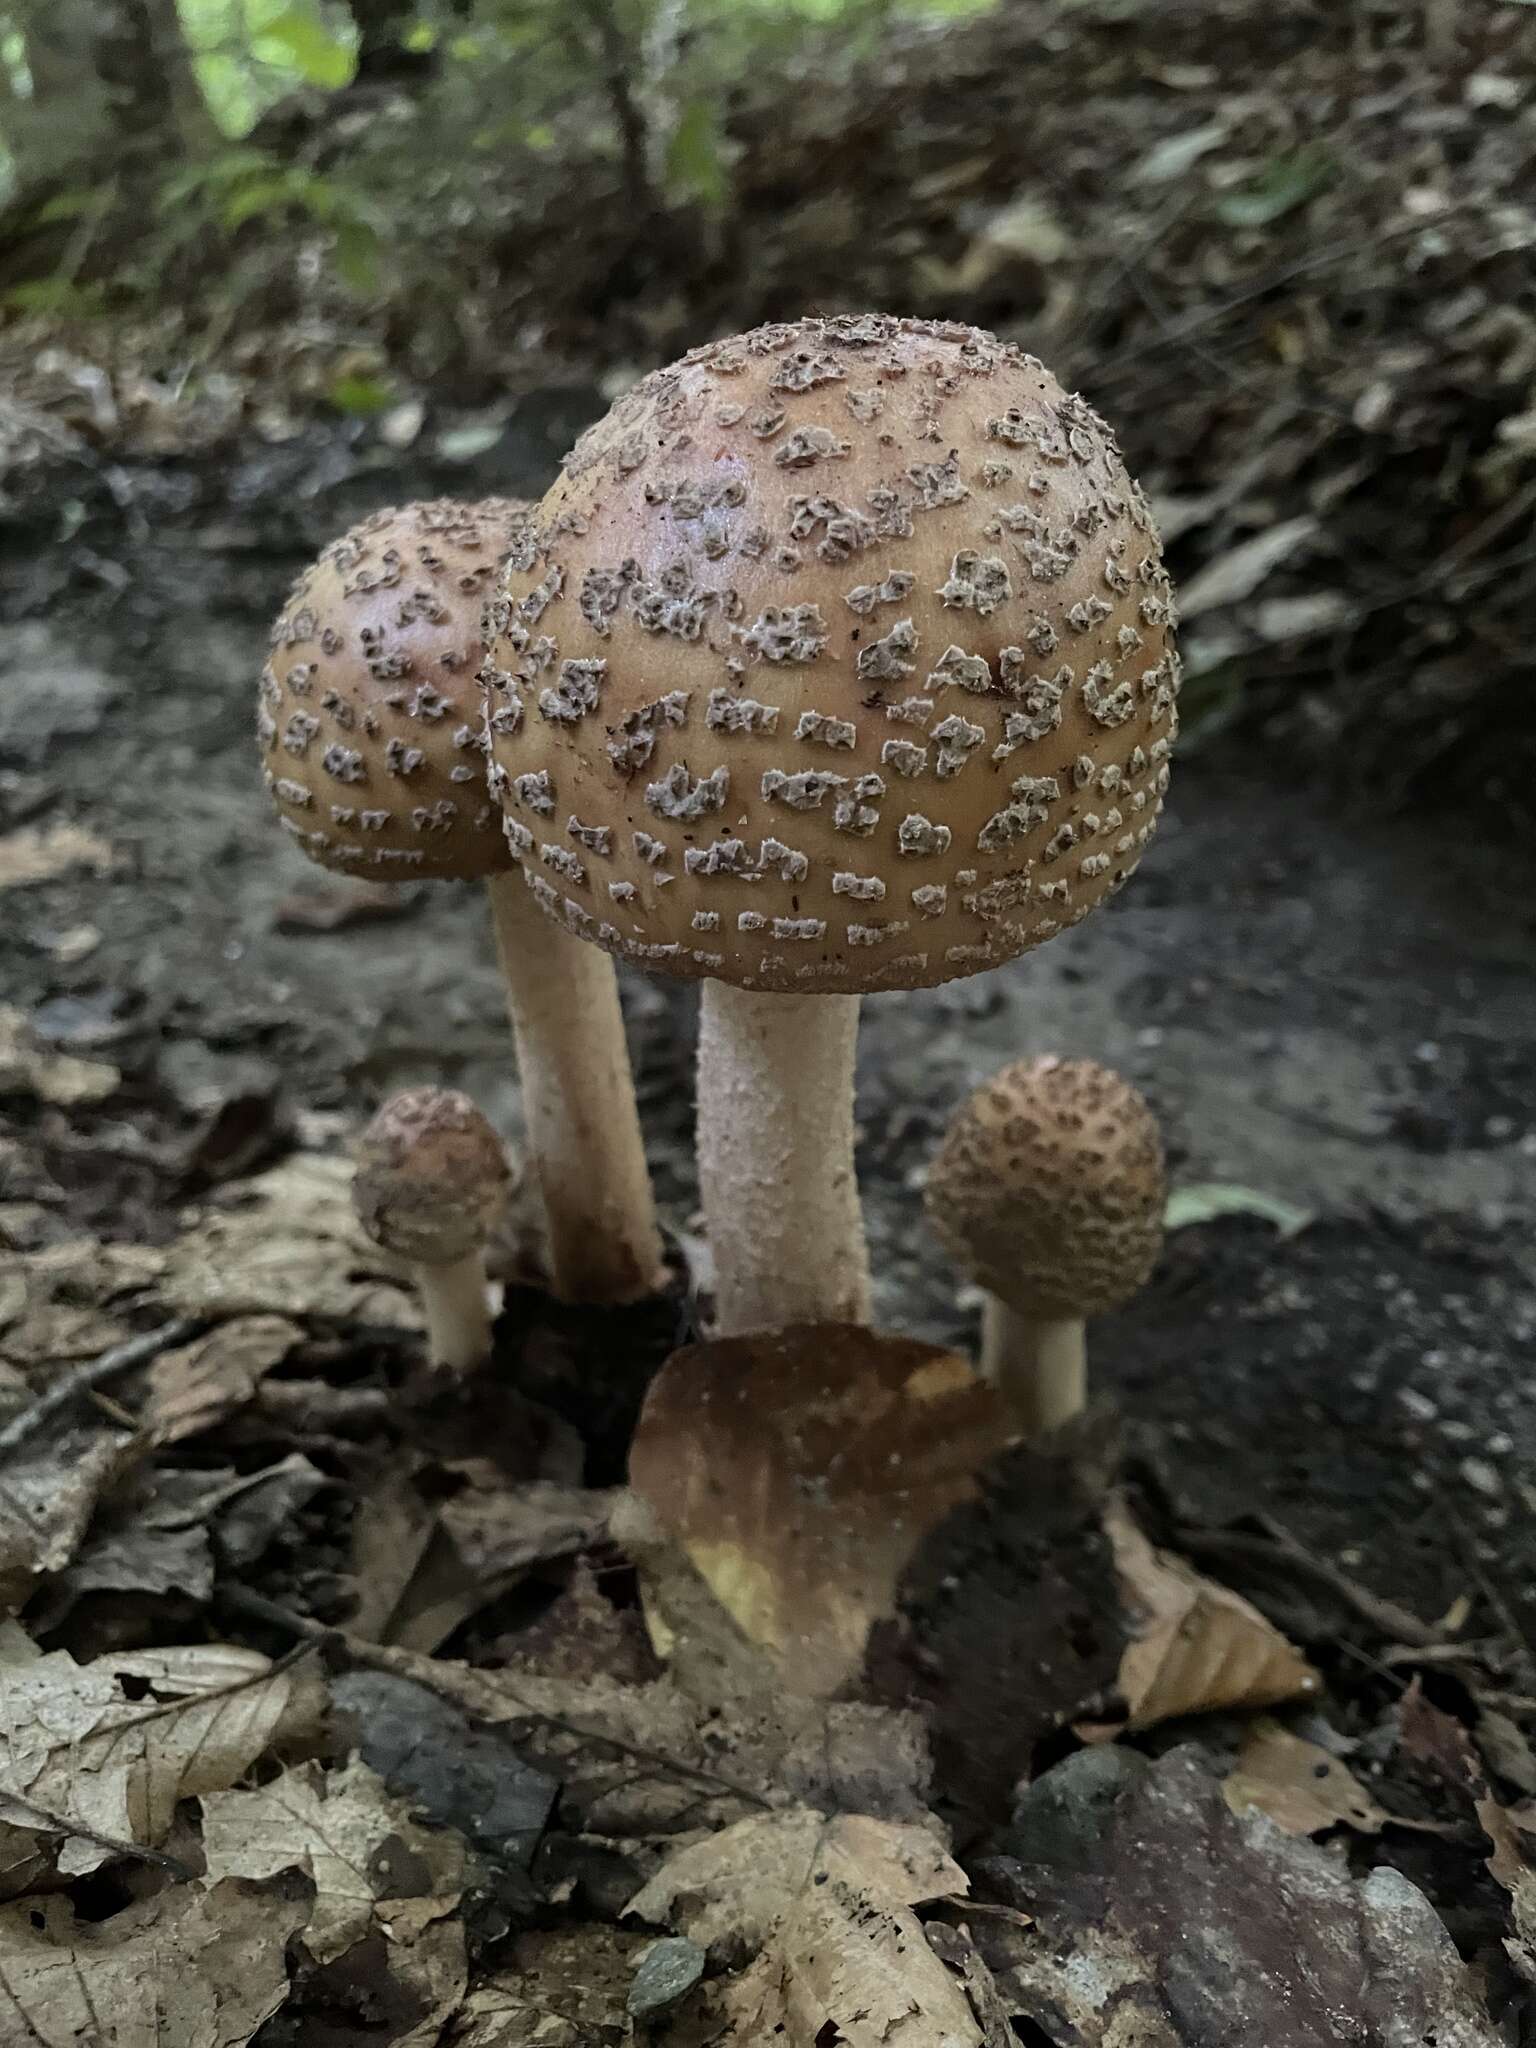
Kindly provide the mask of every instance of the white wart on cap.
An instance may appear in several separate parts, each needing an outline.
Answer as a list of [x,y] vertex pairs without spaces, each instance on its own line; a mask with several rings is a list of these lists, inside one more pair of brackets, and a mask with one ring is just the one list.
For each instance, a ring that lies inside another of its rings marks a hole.
[[275,626],[258,698],[258,730],[267,786],[283,823],[311,857],[325,866],[387,879],[477,879],[509,868],[498,812],[486,792],[483,717],[477,674],[483,660],[482,615],[504,558],[533,555],[528,506],[494,498],[473,505],[444,500],[379,511],[330,544],[295,585]]
[[514,849],[544,907],[580,934],[651,967],[763,991],[854,993],[937,983],[1007,960],[1081,918],[1131,874],[1162,806],[1179,679],[1172,599],[1151,517],[1104,421],[1031,356],[968,327],[873,316],[777,325],[704,348],[642,382],[582,439],[539,510],[536,549],[518,558],[490,618],[491,777]]

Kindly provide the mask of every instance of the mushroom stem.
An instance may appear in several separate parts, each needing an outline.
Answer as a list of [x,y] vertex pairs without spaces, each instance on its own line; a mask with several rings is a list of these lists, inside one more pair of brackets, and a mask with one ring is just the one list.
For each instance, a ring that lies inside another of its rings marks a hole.
[[416,1264],[414,1271],[426,1317],[429,1360],[433,1365],[466,1370],[478,1364],[491,1350],[492,1319],[488,1305],[483,1254],[477,1249],[445,1265]]
[[532,1169],[546,1208],[552,1289],[561,1299],[613,1305],[637,1300],[658,1289],[663,1273],[662,1250],[635,1097],[615,972],[611,960],[597,948],[563,931],[538,908],[520,869],[488,878],[487,885],[516,1048]]
[[702,988],[698,1050],[698,1153],[702,1204],[717,1275],[717,1334],[730,1336],[802,1322],[868,1322],[871,1308],[869,1266],[854,1163],[854,1068],[859,1008],[857,996],[770,994],[745,991],[711,979]]
[[1042,1319],[1019,1312],[990,1292],[985,1297],[980,1368],[982,1377],[997,1386],[1028,1436],[1043,1436],[1081,1414],[1086,1402],[1085,1326],[1082,1318]]

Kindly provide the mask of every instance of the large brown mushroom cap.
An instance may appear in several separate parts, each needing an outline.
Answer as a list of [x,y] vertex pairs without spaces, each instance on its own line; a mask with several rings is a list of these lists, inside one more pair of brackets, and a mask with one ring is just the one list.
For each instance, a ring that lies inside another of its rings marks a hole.
[[1030,356],[968,327],[874,316],[800,321],[710,345],[643,381],[582,439],[538,512],[537,559],[514,564],[490,620],[491,782],[514,850],[545,907],[582,935],[643,963],[771,991],[859,991],[938,983],[1006,960],[1081,918],[1132,872],[1160,808],[1179,686],[1170,590],[1148,509],[1101,418]]
[[930,1222],[952,1256],[976,1281],[1021,1314],[1045,1320],[1090,1318],[1118,1305],[1145,1284],[1161,1247],[1166,1190],[1162,1146],[1155,1118],[1142,1095],[1120,1076],[1092,1062],[1047,1057],[1012,1064],[975,1091],[953,1118],[928,1177],[925,1201]]
[[501,1141],[473,1100],[459,1092],[425,1085],[393,1096],[379,1109],[360,1139],[353,1189],[354,1207],[372,1241],[412,1263],[429,1266],[449,1265],[482,1246],[507,1197],[512,1178]]
[[257,723],[268,787],[284,824],[313,859],[329,867],[391,878],[476,879],[509,867],[498,808],[489,801],[485,783],[483,710],[477,677],[484,655],[481,618],[503,560],[529,541],[530,508],[515,501],[494,499],[472,504],[441,501],[379,511],[331,544],[296,583],[273,630],[271,656],[261,678]]

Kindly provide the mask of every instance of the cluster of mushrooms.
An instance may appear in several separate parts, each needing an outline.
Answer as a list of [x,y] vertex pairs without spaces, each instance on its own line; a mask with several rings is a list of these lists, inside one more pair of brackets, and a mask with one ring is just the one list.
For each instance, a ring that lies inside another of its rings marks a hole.
[[[666,1276],[611,960],[699,981],[698,1168],[719,1335],[870,1320],[870,1273],[854,1166],[853,1069],[860,996],[938,984],[997,966],[1078,922],[1131,876],[1163,806],[1179,679],[1173,598],[1147,505],[1100,416],[1019,349],[966,325],[869,316],[803,320],[708,344],[639,383],[581,438],[540,504],[434,502],[378,513],[329,546],[288,597],[261,682],[258,735],[280,821],[319,864],[372,879],[485,880],[516,1041],[531,1173],[545,1211],[550,1289],[563,1299],[621,1305],[656,1291]],[[960,1108],[928,1177],[926,1205],[939,1237],[987,1295],[983,1365],[1030,1433],[1058,1426],[1084,1402],[1083,1323],[1139,1287],[1158,1253],[1163,1202],[1162,1148],[1147,1104],[1114,1074],[1087,1063],[1038,1058],[1005,1068]],[[363,1139],[355,1195],[366,1229],[418,1271],[434,1359],[466,1367],[486,1355],[491,1329],[482,1247],[508,1184],[503,1145],[465,1096],[419,1088],[385,1103]]]

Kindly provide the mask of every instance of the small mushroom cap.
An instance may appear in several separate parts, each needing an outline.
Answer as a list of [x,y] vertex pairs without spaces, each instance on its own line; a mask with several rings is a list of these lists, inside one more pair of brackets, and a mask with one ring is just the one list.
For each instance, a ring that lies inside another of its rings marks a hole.
[[1102,419],[1031,356],[967,326],[869,316],[771,326],[704,348],[644,380],[583,437],[538,511],[535,559],[517,558],[487,619],[491,792],[504,805],[509,843],[545,908],[581,935],[643,964],[765,990],[848,992],[936,984],[1006,960],[1081,918],[1131,874],[1162,804],[1179,682],[1171,591],[1148,508]]
[[447,1265],[482,1246],[508,1194],[511,1175],[500,1139],[472,1100],[460,1092],[429,1086],[400,1092],[378,1110],[360,1140],[353,1189],[354,1206],[364,1229],[374,1242],[414,1264]]
[[1166,1187],[1161,1139],[1155,1118],[1142,1095],[1119,1075],[1095,1063],[1046,1057],[1012,1064],[976,1090],[953,1118],[928,1176],[925,1203],[930,1222],[952,1257],[982,1286],[1024,1315],[1048,1319],[1089,1317],[1119,1305],[1145,1284],[1161,1248]]
[[483,661],[482,616],[504,560],[529,541],[530,509],[515,501],[494,499],[472,504],[443,500],[375,512],[328,547],[296,583],[275,626],[258,698],[258,733],[267,784],[283,823],[311,858],[327,867],[390,879],[476,879],[509,866],[498,813],[486,791],[482,697],[476,676]]

